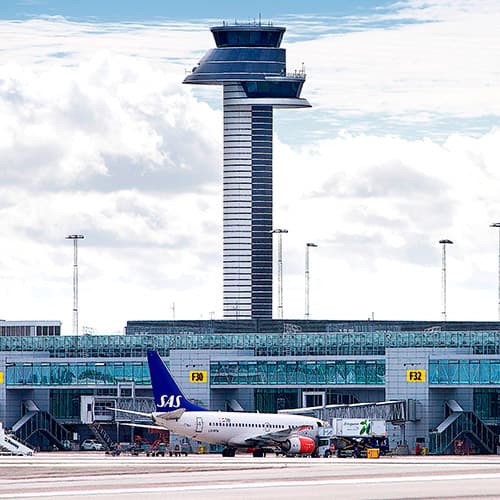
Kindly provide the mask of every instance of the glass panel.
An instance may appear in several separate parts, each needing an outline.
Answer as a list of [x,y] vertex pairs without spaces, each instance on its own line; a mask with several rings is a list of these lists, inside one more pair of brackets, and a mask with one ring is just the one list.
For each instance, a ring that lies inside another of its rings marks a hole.
[[338,361],[336,364],[336,378],[337,384],[346,384],[347,382],[347,374],[346,363],[342,361]]
[[351,362],[347,362],[346,365],[346,383],[349,384],[354,384],[356,383],[356,379],[355,364]]
[[470,382],[470,378],[469,361],[467,360],[460,360],[459,363],[459,383],[464,384],[469,384]]
[[295,383],[301,384],[305,384],[307,383],[306,374],[306,363],[302,361],[298,361],[296,364],[297,374],[297,382]]
[[307,362],[304,367],[305,371],[305,375],[306,383],[309,384],[316,384],[317,382],[316,363],[314,362]]
[[491,383],[496,384],[500,384],[500,360],[492,360],[491,363]]
[[490,382],[490,365],[491,361],[489,360],[481,360],[479,366],[479,382],[482,384],[489,384]]
[[438,365],[439,371],[439,384],[447,384],[449,383],[448,374],[448,364],[446,360],[440,360]]
[[239,363],[237,364],[238,376],[238,383],[241,384],[248,384],[248,365],[245,363]]
[[377,361],[377,383],[380,384],[385,384],[385,362],[383,361]]
[[285,384],[286,382],[286,363],[281,361],[276,362],[277,378],[276,383],[279,384]]
[[367,362],[366,367],[366,382],[364,383],[371,384],[376,384],[377,382],[376,364],[375,363]]
[[355,373],[356,371],[355,382],[353,383],[360,384],[366,384],[366,366],[365,362],[361,361],[357,362],[356,363],[356,368]]
[[448,379],[449,383],[453,384],[457,384],[459,381],[459,366],[457,361],[452,361],[451,359],[448,363]]
[[297,366],[295,362],[287,362],[286,365],[286,384],[291,384],[296,385],[297,383]]
[[470,383],[475,384],[479,383],[479,362],[475,360],[471,360],[470,363]]
[[278,382],[278,376],[277,363],[275,362],[269,362],[267,367],[268,383],[271,384],[277,384]]

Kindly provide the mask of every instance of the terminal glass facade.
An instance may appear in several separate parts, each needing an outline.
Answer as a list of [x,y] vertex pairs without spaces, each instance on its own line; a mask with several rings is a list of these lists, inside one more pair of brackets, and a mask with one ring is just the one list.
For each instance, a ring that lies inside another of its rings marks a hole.
[[226,362],[220,361],[210,363],[211,386],[226,385],[294,385],[302,386],[315,385],[383,385],[385,376],[385,360],[368,361],[364,360],[300,361],[267,361],[242,361]]
[[443,360],[430,360],[429,367],[429,378],[430,384],[453,385],[474,385],[483,384],[487,385],[494,384],[500,384],[500,359],[447,359]]
[[500,354],[500,336],[498,331],[448,331],[430,332],[422,331],[404,332],[384,331],[362,332],[289,333],[229,333],[225,334],[211,333],[195,333],[151,335],[123,335],[40,337],[0,337],[0,351],[15,352],[45,352],[51,357],[63,358],[94,357],[100,358],[115,357],[145,357],[148,350],[158,350],[161,356],[168,356],[171,349],[190,350],[211,350],[218,349],[241,350],[251,350],[255,356],[383,356],[387,348],[462,348],[470,350],[470,354],[479,355]]
[[67,386],[71,385],[84,386],[106,385],[115,386],[119,383],[126,382],[132,382],[138,385],[151,385],[148,366],[146,361],[121,362],[87,362],[76,361],[69,363],[39,363],[35,362],[29,363],[22,362],[18,363],[10,363],[6,365],[6,386]]

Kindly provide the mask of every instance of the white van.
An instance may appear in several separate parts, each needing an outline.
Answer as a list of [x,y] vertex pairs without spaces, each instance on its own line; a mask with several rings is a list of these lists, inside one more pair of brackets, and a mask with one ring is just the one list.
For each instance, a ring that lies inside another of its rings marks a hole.
[[80,448],[81,450],[88,451],[92,451],[90,450],[96,451],[100,451],[104,449],[103,444],[98,441],[95,439],[86,439],[81,443]]

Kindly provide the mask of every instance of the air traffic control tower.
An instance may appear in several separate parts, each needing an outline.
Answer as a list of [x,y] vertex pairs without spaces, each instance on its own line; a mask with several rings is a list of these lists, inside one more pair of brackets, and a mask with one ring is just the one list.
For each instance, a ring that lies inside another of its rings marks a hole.
[[208,51],[199,63],[185,79],[183,83],[223,85],[224,146],[223,179],[223,263],[224,267],[223,286],[223,313],[225,319],[249,319],[272,318],[272,289],[273,267],[272,235],[273,223],[272,213],[273,197],[272,174],[273,130],[273,108],[299,108],[310,107],[308,101],[299,97],[305,78],[304,70],[289,74],[286,69],[286,52],[280,45],[286,28],[258,23],[223,25],[210,28],[217,47]]

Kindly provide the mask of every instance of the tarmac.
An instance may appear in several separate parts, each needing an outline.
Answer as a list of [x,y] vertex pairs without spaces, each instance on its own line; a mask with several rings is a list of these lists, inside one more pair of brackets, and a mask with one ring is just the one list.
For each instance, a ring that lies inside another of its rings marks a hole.
[[38,498],[71,499],[166,499],[250,499],[442,499],[469,498],[500,499],[500,456],[430,456],[382,457],[377,459],[280,457],[271,456],[256,458],[246,455],[224,458],[219,455],[192,455],[185,457],[108,456],[103,452],[53,452],[38,453],[31,457],[0,457],[0,499],[31,499]]

